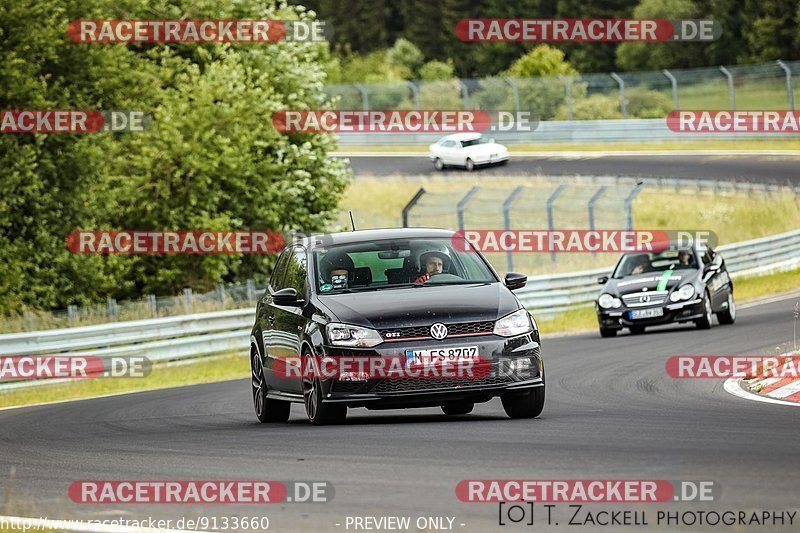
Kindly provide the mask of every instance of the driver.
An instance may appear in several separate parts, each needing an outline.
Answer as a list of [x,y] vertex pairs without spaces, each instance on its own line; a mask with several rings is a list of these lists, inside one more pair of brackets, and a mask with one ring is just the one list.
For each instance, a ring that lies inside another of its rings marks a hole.
[[342,253],[324,257],[325,267],[322,272],[328,272],[328,278],[334,289],[342,289],[347,288],[351,277],[351,273],[354,273],[354,264],[351,258],[346,253]]
[[688,266],[692,263],[690,251],[686,250],[680,250],[678,254],[678,258],[679,264],[684,266]]
[[442,273],[446,264],[449,259],[445,253],[434,251],[424,253],[420,257],[420,263],[425,272],[416,278],[415,282],[419,283],[423,283],[429,280],[431,277]]

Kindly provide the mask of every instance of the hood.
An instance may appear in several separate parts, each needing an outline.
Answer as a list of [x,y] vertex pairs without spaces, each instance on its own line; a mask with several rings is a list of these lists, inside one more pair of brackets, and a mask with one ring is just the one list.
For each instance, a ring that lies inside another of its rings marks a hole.
[[484,155],[488,156],[492,154],[499,154],[506,151],[506,147],[502,145],[495,143],[488,143],[484,144],[478,144],[463,148],[463,152],[469,154],[480,155]]
[[496,320],[520,308],[518,302],[512,293],[500,282],[482,285],[425,286],[320,296],[318,302],[330,311],[331,320],[378,329],[429,325],[436,322],[447,324]]
[[678,270],[659,272],[652,272],[634,276],[629,276],[619,279],[610,279],[604,289],[605,292],[619,296],[631,293],[639,292],[646,288],[648,291],[657,290],[671,290],[676,287],[693,282],[699,271],[692,269],[682,269]]

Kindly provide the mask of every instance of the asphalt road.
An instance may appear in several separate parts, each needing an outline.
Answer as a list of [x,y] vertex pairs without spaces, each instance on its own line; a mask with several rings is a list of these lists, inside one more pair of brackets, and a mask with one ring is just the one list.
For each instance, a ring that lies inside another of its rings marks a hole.
[[[311,427],[297,404],[287,425],[259,425],[252,412],[247,380],[242,380],[0,412],[0,493],[5,495],[5,514],[58,517],[164,517],[210,515],[268,515],[275,531],[345,531],[346,515],[455,516],[455,531],[532,530],[523,526],[498,528],[497,504],[462,503],[455,498],[455,485],[462,479],[586,479],[590,478],[714,480],[722,488],[719,500],[711,504],[681,503],[680,510],[797,510],[800,499],[800,469],[798,465],[800,408],[754,402],[732,396],[715,380],[674,380],[665,375],[664,360],[674,354],[764,354],[791,341],[793,298],[740,310],[736,324],[700,331],[687,326],[674,326],[643,335],[601,339],[595,334],[550,338],[542,332],[547,374],[547,402],[541,419],[515,422],[506,418],[498,399],[477,406],[473,414],[448,419],[437,409],[398,411],[351,410],[346,426]],[[226,479],[327,480],[335,486],[335,499],[327,504],[284,504],[272,506],[97,506],[73,504],[65,495],[71,482],[86,479]],[[543,528],[539,509],[537,530],[587,530],[565,526],[571,510],[560,504],[553,512],[565,524]],[[663,504],[643,505],[651,530],[696,530],[691,528],[655,526],[656,512]],[[734,528],[738,531],[790,531],[789,526]],[[607,505],[588,508],[613,510],[621,506]],[[16,467],[15,479],[9,478],[10,467]]]
[[[784,184],[788,181],[800,186],[800,156],[774,156],[739,155],[733,156],[680,154],[673,155],[588,155],[564,157],[546,156],[514,156],[506,166],[480,168],[475,171],[476,175],[605,175],[656,177],[672,177],[696,179],[717,179],[738,180]],[[437,174],[437,172],[424,154],[412,157],[378,157],[366,156],[350,157],[351,165],[356,176],[416,175]],[[463,169],[445,169],[444,174],[467,175]]]

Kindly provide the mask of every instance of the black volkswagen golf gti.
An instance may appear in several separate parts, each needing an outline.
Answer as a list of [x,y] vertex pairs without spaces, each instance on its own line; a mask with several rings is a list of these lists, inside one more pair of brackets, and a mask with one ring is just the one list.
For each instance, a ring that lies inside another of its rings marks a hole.
[[[309,420],[315,425],[344,422],[348,407],[379,409],[440,406],[446,415],[468,414],[476,404],[500,396],[506,414],[512,418],[534,418],[542,412],[545,396],[545,378],[536,323],[511,291],[525,286],[527,277],[509,272],[502,281],[485,258],[463,241],[459,244],[451,231],[436,229],[383,229],[311,236],[288,247],[279,256],[267,290],[258,303],[250,348],[253,397],[256,415],[261,422],[287,422],[292,403],[303,403]],[[361,372],[324,373],[321,364],[349,357],[374,362],[391,361],[418,372],[381,373]],[[482,363],[482,372],[452,372],[463,363]],[[292,373],[294,360],[302,371]]]

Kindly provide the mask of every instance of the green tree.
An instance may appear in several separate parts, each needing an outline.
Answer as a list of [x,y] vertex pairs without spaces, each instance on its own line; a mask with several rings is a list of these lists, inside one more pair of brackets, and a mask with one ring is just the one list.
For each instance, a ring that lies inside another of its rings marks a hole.
[[742,21],[742,36],[747,47],[739,52],[738,58],[741,62],[759,62],[798,57],[798,53],[795,47],[798,23],[798,4],[796,0],[745,0],[743,12],[749,14]]

